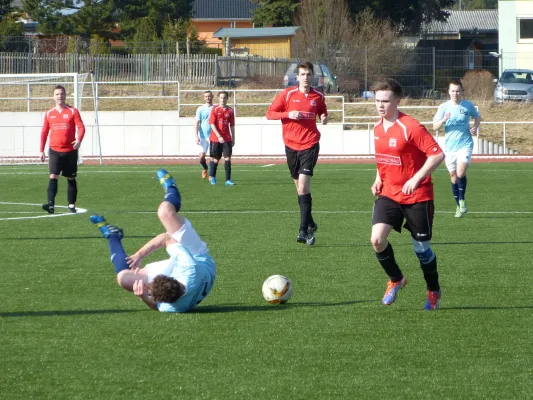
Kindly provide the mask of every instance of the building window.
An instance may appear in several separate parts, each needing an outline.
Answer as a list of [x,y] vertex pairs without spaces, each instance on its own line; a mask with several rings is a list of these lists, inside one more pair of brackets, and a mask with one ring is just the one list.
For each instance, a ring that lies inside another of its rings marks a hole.
[[533,40],[533,18],[520,18],[519,21],[519,40],[524,40],[528,41]]

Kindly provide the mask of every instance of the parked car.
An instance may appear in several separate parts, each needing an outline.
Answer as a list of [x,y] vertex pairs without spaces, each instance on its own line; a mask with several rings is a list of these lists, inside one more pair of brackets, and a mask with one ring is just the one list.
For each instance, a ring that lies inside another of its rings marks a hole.
[[[332,75],[326,65],[322,64],[313,64],[314,70],[314,74],[312,86],[318,90],[327,93],[335,92],[339,92],[339,86],[337,81],[336,76]],[[287,87],[299,85],[296,79],[297,73],[297,67],[298,63],[292,63],[287,70],[284,77],[283,82],[283,87]]]
[[533,70],[517,69],[505,69],[500,78],[495,80],[496,86],[494,90],[494,101],[500,103],[506,101],[533,101]]

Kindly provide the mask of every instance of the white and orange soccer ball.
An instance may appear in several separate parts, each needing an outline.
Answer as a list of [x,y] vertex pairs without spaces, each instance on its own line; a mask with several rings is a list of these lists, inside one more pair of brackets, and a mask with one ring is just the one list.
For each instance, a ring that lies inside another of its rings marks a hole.
[[262,292],[263,296],[268,303],[273,304],[284,304],[291,298],[293,289],[290,281],[287,277],[280,275],[272,275],[265,280],[262,287]]

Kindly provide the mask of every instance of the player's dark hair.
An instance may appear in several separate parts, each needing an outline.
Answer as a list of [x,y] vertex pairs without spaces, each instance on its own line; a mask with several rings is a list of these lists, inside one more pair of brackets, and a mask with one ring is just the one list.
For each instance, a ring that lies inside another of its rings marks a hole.
[[66,94],[66,90],[64,86],[60,85],[56,85],[54,88],[54,91],[59,89],[63,91],[64,94]]
[[304,69],[309,70],[313,75],[314,71],[314,68],[312,63],[308,61],[304,62],[302,62],[297,65],[297,73],[299,73],[300,69]]
[[173,278],[163,275],[157,275],[152,281],[149,286],[152,298],[157,302],[168,303],[173,303],[177,301],[185,292],[184,287],[180,282]]
[[394,79],[390,78],[385,78],[385,79],[375,82],[371,90],[375,92],[378,91],[392,91],[396,98],[401,98],[403,93],[402,87],[399,82]]
[[219,97],[221,94],[225,94],[227,98],[228,97],[229,99],[229,93],[226,91],[219,91],[218,94]]
[[448,88],[450,88],[451,85],[455,85],[460,87],[462,91],[463,90],[464,90],[462,83],[458,80],[453,80],[449,82]]

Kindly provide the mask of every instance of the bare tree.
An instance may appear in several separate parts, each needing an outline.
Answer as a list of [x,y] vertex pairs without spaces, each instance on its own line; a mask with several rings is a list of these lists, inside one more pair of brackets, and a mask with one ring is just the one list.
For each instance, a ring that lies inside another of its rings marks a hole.
[[[348,7],[346,0],[302,0],[295,21],[301,28],[302,42],[300,47],[305,58],[327,64],[345,82],[351,81],[354,90],[368,88],[374,79],[381,76],[394,76],[408,69],[413,57],[413,51],[404,46],[397,31],[389,21],[376,18],[370,10],[366,10],[358,14],[353,18]],[[347,84],[340,83],[345,89]]]

